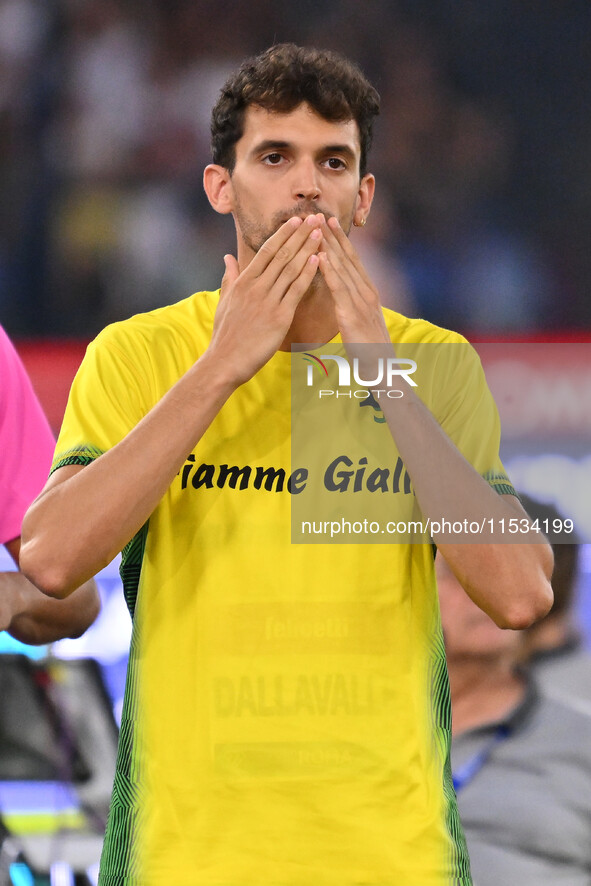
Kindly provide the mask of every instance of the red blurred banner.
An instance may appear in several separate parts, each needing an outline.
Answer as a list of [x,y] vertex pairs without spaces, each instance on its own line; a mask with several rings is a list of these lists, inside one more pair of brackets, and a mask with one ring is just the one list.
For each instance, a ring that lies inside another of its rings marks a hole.
[[74,341],[39,340],[35,341],[16,341],[15,346],[26,368],[55,435],[59,430],[63,417],[71,383],[84,355],[87,345],[86,341]]

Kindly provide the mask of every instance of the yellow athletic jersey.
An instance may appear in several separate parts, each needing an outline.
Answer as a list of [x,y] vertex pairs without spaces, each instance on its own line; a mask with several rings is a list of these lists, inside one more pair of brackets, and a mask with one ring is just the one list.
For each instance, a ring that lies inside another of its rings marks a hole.
[[[430,544],[291,544],[290,505],[305,483],[291,463],[290,353],[278,352],[251,380],[235,391],[188,458],[146,525],[123,551],[121,572],[134,626],[116,777],[101,867],[100,886],[428,886],[471,884],[466,847],[458,817],[449,764],[450,702]],[[201,292],[181,302],[107,327],[90,346],[72,388],[53,467],[88,463],[118,443],[194,363],[208,346],[219,293]],[[440,422],[477,469],[502,491],[510,491],[498,460],[499,428],[497,415],[475,353],[465,344],[467,372],[438,404],[429,404]],[[455,333],[384,311],[393,342],[462,342]],[[402,464],[387,493],[395,516],[412,514],[413,492]],[[358,410],[373,422],[373,409]]]

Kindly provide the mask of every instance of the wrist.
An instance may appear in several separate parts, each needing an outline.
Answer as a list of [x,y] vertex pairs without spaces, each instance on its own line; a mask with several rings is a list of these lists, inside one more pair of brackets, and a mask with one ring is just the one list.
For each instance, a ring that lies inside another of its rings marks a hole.
[[223,355],[219,353],[210,346],[199,359],[193,368],[201,377],[203,382],[214,395],[226,399],[239,387],[253,375],[245,370],[244,366],[238,365],[238,359],[233,355]]

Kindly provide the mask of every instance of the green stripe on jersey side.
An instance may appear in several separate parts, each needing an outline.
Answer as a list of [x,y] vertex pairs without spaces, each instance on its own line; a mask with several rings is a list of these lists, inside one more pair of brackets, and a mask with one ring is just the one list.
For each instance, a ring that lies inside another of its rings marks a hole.
[[139,745],[138,700],[138,625],[134,623],[128,667],[117,757],[115,778],[100,865],[99,886],[139,886],[141,881],[139,843],[138,835],[141,824],[141,811],[144,807],[141,785],[141,753]]
[[451,732],[451,703],[449,682],[443,637],[441,627],[437,626],[431,648],[430,687],[433,710],[434,724],[438,731],[442,729],[449,733]]
[[449,886],[472,886],[468,849],[460,819],[452,777],[450,757],[451,737],[451,703],[449,681],[443,636],[440,624],[434,629],[434,639],[431,648],[429,679],[431,699],[432,725],[434,740],[434,751],[443,765],[443,782],[442,786],[445,808],[445,824],[449,837],[449,852],[448,856]]
[[[139,628],[134,615],[148,528],[147,522],[123,549],[120,571],[125,599],[133,621],[133,626],[119,739],[114,783],[101,860],[99,879],[100,886],[141,886],[138,834],[141,823],[141,810],[145,807],[141,795],[141,755],[138,709]],[[87,466],[104,453],[94,446],[85,445],[60,453],[52,467],[52,472],[67,465]]]
[[138,589],[148,530],[148,521],[142,527],[123,549],[120,570],[125,599],[132,618],[134,617]]
[[139,833],[142,824],[141,813],[146,806],[142,799],[142,760],[138,686],[140,653],[140,628],[134,616],[148,529],[147,522],[123,550],[120,570],[126,602],[133,621],[133,629],[128,667],[114,785],[100,867],[99,886],[137,886],[141,883],[140,872]]

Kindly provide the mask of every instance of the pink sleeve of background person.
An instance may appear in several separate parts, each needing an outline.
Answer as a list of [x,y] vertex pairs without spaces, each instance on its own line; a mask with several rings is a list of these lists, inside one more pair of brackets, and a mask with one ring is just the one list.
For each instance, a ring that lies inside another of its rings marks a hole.
[[21,361],[4,330],[0,326],[0,545],[20,536],[22,520],[28,507],[44,486],[50,470],[55,443],[52,432]]

